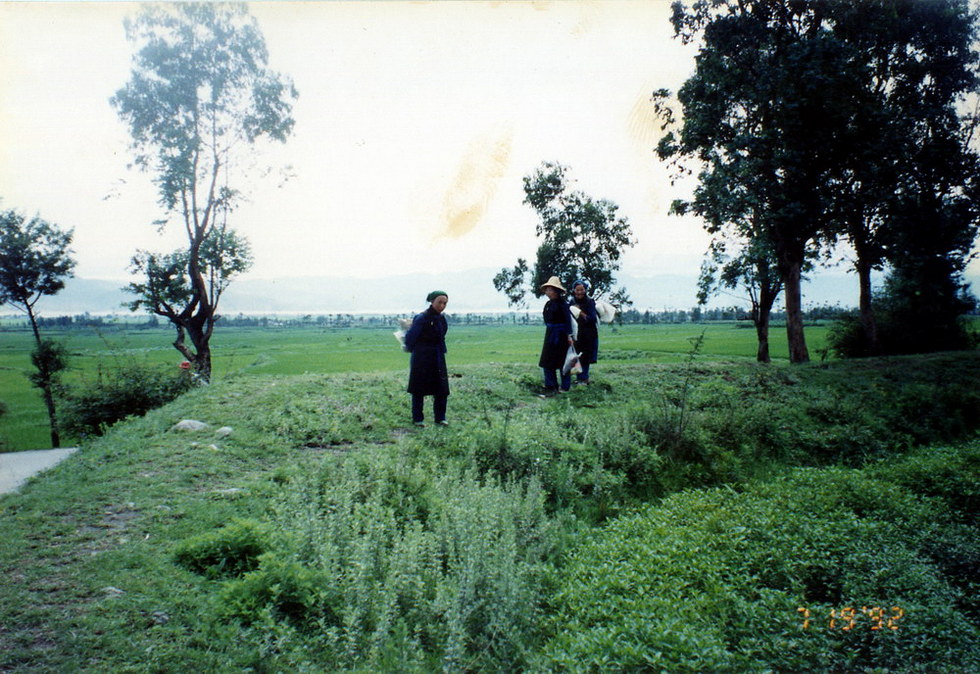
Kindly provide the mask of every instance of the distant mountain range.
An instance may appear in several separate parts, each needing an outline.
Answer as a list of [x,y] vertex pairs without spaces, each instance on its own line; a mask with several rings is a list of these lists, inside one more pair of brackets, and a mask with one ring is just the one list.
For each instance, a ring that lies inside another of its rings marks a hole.
[[[221,314],[257,314],[414,313],[426,307],[425,296],[434,289],[446,291],[451,299],[448,311],[455,313],[508,311],[504,297],[493,288],[492,279],[497,270],[475,269],[468,271],[435,275],[411,274],[372,279],[339,278],[320,276],[286,277],[274,279],[243,279],[233,282],[221,300]],[[38,306],[43,316],[126,313],[125,303],[134,297],[122,290],[126,282],[77,278],[72,278],[59,294],[42,299]],[[642,277],[623,274],[618,278],[628,290],[638,310],[688,309],[696,304],[697,276],[665,275]],[[849,274],[825,272],[817,275],[803,287],[805,306],[831,305],[856,306],[858,294],[856,276]],[[713,306],[745,305],[745,300],[738,296],[721,295],[712,301]],[[971,277],[974,289],[980,288],[980,277]],[[530,308],[535,309],[541,302],[532,300]]]

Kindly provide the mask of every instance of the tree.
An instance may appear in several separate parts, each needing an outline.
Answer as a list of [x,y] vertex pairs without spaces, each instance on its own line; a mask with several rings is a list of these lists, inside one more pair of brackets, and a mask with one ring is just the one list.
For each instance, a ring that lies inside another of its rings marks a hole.
[[[902,200],[913,175],[923,176],[917,160],[938,138],[962,135],[963,124],[952,113],[965,93],[976,90],[975,22],[965,0],[871,0],[859,3],[842,0],[715,0],[694,3],[690,9],[677,2],[672,20],[677,34],[686,41],[702,37],[696,72],[677,94],[684,111],[683,128],[665,135],[657,149],[662,158],[697,158],[702,168],[690,210],[705,218],[709,232],[736,231],[744,241],[771,245],[785,290],[790,359],[797,363],[808,359],[803,330],[799,283],[804,266],[843,237],[854,247],[861,290],[861,317],[870,350],[876,349],[877,333],[871,305],[871,272],[887,263],[895,241],[900,239]],[[971,162],[962,160],[964,145],[939,141],[945,148],[943,179],[915,188],[921,196],[937,190],[953,199],[968,189]],[[667,93],[656,93],[662,107]]]
[[846,58],[848,53],[824,30],[824,3],[817,0],[717,0],[695,3],[689,11],[682,3],[675,3],[672,19],[676,34],[686,43],[701,38],[696,70],[677,94],[684,113],[681,131],[670,131],[660,141],[657,152],[663,158],[694,158],[701,164],[698,186],[688,208],[705,219],[708,231],[717,234],[731,227],[748,243],[770,245],[784,289],[790,361],[799,363],[809,360],[803,328],[801,281],[804,268],[834,236],[828,206],[838,186],[837,173],[848,153],[846,113],[853,107],[840,101],[853,98],[855,64]]
[[536,211],[540,219],[535,232],[542,241],[538,248],[533,272],[525,259],[520,257],[513,269],[504,268],[493,279],[494,287],[507,295],[510,306],[522,305],[529,289],[537,298],[543,294],[539,287],[553,275],[569,282],[577,278],[588,281],[593,296],[606,298],[610,303],[621,306],[631,304],[625,288],[616,288],[615,272],[619,269],[621,256],[625,249],[636,245],[627,218],[617,217],[618,205],[605,199],[595,200],[580,191],[570,190],[567,166],[545,161],[533,174],[524,177],[525,202]]
[[742,288],[747,292],[751,305],[750,315],[756,329],[758,346],[756,361],[766,363],[772,362],[769,347],[769,327],[772,308],[782,289],[782,281],[778,274],[771,247],[758,242],[743,244],[734,255],[730,255],[725,240],[715,239],[711,244],[708,259],[703,263],[699,283],[698,300],[700,305],[706,304],[709,297],[724,288],[733,289]]
[[[194,301],[195,289],[188,276],[189,260],[188,251],[184,250],[162,255],[139,250],[131,260],[130,271],[140,277],[140,281],[129,284],[128,290],[138,296],[129,306],[130,310],[135,311],[142,307],[154,314],[166,317],[173,321],[180,307],[190,306]],[[233,278],[248,269],[252,259],[250,247],[247,240],[222,226],[209,232],[200,250],[198,265],[211,306],[216,308],[222,294]],[[183,333],[178,330],[178,338],[174,345],[192,364],[196,356],[184,342]],[[204,340],[209,340],[213,331],[214,319],[205,324]],[[198,347],[198,356],[203,351]]]
[[72,277],[75,264],[70,247],[73,235],[73,230],[64,231],[36,216],[27,221],[23,215],[11,210],[0,212],[0,304],[8,304],[27,314],[35,341],[35,349],[31,357],[36,371],[30,377],[33,384],[41,390],[48,413],[52,447],[61,447],[54,394],[59,372],[66,367],[66,356],[62,346],[50,340],[42,339],[35,307],[41,297],[56,294],[64,287],[66,279]]
[[244,195],[235,185],[247,175],[247,161],[260,141],[284,142],[293,130],[292,103],[297,94],[290,81],[267,67],[268,56],[263,36],[245,6],[214,3],[163,3],[149,6],[134,20],[126,22],[127,37],[136,47],[131,80],[110,99],[121,118],[129,125],[136,166],[152,174],[166,216],[155,224],[163,228],[176,219],[187,234],[187,248],[162,256],[138,250],[130,269],[143,278],[127,288],[139,296],[130,307],[143,307],[169,320],[178,333],[173,346],[192,362],[196,373],[205,380],[211,379],[211,340],[221,293],[235,275],[247,270],[251,259],[246,242],[228,226],[228,218]]
[[968,304],[959,302],[958,280],[976,235],[977,217],[976,203],[977,157],[968,144],[977,123],[976,116],[959,113],[965,99],[977,93],[977,19],[964,0],[870,0],[860,3],[832,3],[833,35],[854,52],[852,58],[865,66],[855,70],[862,78],[851,116],[850,159],[841,187],[837,212],[842,232],[855,251],[855,266],[860,282],[860,321],[863,332],[864,354],[881,352],[877,323],[872,306],[871,271],[889,265],[902,281],[889,283],[890,318],[894,320],[898,288],[913,288],[921,282],[930,301],[913,310],[919,317],[899,331],[916,330],[921,326],[934,333],[945,331]]
[[[883,349],[889,353],[913,353],[970,348],[974,345],[961,318],[976,307],[976,302],[963,279],[963,273],[970,259],[980,223],[980,162],[974,154],[962,152],[962,141],[947,135],[948,130],[958,128],[953,123],[933,130],[913,158],[916,170],[897,197],[895,218],[899,223],[894,229],[889,248],[890,269],[882,297],[888,320]],[[968,165],[957,170],[952,158],[959,158]],[[950,145],[943,148],[936,147],[935,142],[944,137]]]

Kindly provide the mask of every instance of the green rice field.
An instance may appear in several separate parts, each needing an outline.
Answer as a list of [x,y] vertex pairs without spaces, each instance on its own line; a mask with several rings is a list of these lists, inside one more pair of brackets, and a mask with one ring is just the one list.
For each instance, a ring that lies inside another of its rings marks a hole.
[[[307,373],[367,372],[407,370],[408,356],[400,350],[389,328],[329,328],[311,327],[219,328],[212,340],[214,377],[261,375],[297,375]],[[748,323],[723,322],[704,324],[606,326],[600,333],[600,362],[593,369],[601,377],[602,361],[653,363],[679,362],[689,356],[693,340],[703,332],[705,338],[698,358],[709,360],[753,360],[757,346],[754,329]],[[130,363],[170,365],[176,368],[183,357],[170,345],[174,334],[170,329],[133,329],[47,331],[44,336],[64,342],[70,355],[70,369],[64,380],[69,385],[83,385],[104,370],[115,370]],[[29,330],[0,330],[0,399],[8,410],[0,419],[0,446],[6,451],[46,448],[50,444],[46,413],[38,390],[31,387],[27,375],[32,367],[29,357],[34,344]],[[535,371],[543,332],[538,325],[453,326],[447,337],[449,369],[474,364],[499,363],[525,363],[530,371]],[[826,325],[808,326],[807,341],[813,359],[820,359],[826,336]],[[770,336],[773,360],[788,359],[785,330],[775,326]]]

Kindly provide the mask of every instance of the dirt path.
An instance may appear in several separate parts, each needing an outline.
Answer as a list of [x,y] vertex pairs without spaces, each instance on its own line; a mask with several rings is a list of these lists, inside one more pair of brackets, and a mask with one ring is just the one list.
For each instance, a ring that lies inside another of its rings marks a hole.
[[64,448],[60,449],[37,450],[7,453],[0,453],[0,495],[15,491],[32,476],[55,465],[68,456],[75,452],[78,448]]

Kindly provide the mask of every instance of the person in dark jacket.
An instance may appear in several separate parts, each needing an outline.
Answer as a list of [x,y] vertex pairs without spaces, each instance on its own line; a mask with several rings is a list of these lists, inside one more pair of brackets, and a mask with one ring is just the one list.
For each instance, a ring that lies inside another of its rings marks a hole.
[[425,311],[415,316],[412,323],[404,338],[405,349],[411,353],[409,382],[407,390],[412,396],[412,421],[417,426],[424,426],[423,402],[425,396],[433,396],[433,413],[436,424],[447,425],[446,416],[449,387],[445,355],[446,351],[445,336],[448,330],[446,318],[442,315],[448,303],[448,295],[442,291],[432,291],[425,300],[431,304]]
[[583,280],[576,280],[573,284],[570,308],[573,316],[577,322],[577,335],[575,341],[575,351],[580,354],[579,361],[581,371],[576,376],[578,383],[589,384],[589,369],[590,365],[597,362],[598,352],[598,327],[599,319],[595,301],[587,295],[588,289],[588,283]]
[[560,391],[568,391],[571,383],[571,374],[562,372],[569,346],[573,345],[574,324],[569,307],[564,298],[566,292],[557,277],[553,276],[541,287],[548,299],[543,310],[543,317],[545,325],[545,336],[538,365],[543,369],[544,385],[545,390],[540,397],[548,397],[559,392],[559,375],[560,377]]

